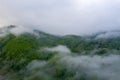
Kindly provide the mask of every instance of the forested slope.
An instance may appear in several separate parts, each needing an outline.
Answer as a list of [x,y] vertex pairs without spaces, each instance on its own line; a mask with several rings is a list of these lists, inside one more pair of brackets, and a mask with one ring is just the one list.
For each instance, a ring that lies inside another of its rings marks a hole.
[[[0,38],[0,75],[2,76],[3,80],[103,80],[101,79],[94,78],[87,79],[85,75],[83,75],[83,74],[76,78],[73,78],[75,74],[76,74],[74,70],[69,70],[62,64],[57,62],[58,59],[64,55],[58,55],[62,52],[56,51],[48,52],[43,50],[44,48],[48,48],[55,47],[61,45],[63,45],[69,48],[71,52],[69,52],[73,55],[78,55],[76,56],[85,55],[101,55],[106,56],[104,55],[114,54],[119,55],[120,51],[120,37],[108,38],[97,38],[97,36],[102,34],[104,33],[100,33],[96,35],[88,36],[79,36],[73,35],[61,36],[57,36],[46,33],[40,31],[34,30],[34,33],[25,33],[18,35],[17,36],[11,33],[4,36]],[[36,62],[38,66],[39,64],[39,68],[37,68],[34,70],[29,72],[29,70],[27,69],[29,65],[37,65],[35,64]],[[42,73],[39,72],[41,71]]]

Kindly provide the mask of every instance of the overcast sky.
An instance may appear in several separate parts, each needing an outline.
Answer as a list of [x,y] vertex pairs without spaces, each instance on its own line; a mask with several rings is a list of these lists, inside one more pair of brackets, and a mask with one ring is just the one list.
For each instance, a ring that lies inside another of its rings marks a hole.
[[0,27],[4,26],[5,25],[15,24],[16,25],[21,25],[28,28],[34,28],[54,34],[61,34],[59,35],[68,34],[77,34],[79,35],[92,33],[104,30],[111,30],[120,29],[120,0],[0,0]]

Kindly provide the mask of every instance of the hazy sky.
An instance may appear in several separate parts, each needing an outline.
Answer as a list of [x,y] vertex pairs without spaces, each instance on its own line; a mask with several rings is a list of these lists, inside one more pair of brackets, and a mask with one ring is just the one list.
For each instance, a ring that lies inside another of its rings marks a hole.
[[103,30],[111,30],[120,29],[120,0],[0,0],[0,26],[12,24],[21,25],[25,27],[32,28],[40,29],[40,30],[55,34],[78,34],[82,35],[83,34],[87,34],[97,32]]

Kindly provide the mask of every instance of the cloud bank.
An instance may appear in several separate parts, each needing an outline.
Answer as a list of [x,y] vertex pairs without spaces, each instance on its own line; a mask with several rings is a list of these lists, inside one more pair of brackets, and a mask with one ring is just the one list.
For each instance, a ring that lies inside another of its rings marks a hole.
[[97,36],[96,39],[106,39],[115,38],[119,38],[120,36],[120,32],[118,31],[113,31],[109,32],[106,32]]
[[71,53],[70,49],[65,46],[61,45],[58,45],[58,46],[50,48],[45,48],[41,50],[45,51],[50,52],[54,52],[67,53]]
[[[69,80],[119,80],[120,78],[119,73],[120,75],[120,55],[118,55],[114,53],[112,53],[106,56],[102,55],[75,55],[71,52],[68,54],[65,53],[69,51],[65,51],[70,49],[66,48],[68,47],[62,46],[55,46],[57,47],[49,48],[44,48],[49,52],[54,52],[58,51],[59,53],[54,55],[49,61],[45,61],[35,60],[28,64],[27,69],[31,75],[28,76],[24,79],[26,80],[30,80],[34,77],[37,77],[39,79],[50,80],[54,80],[59,79],[52,75],[54,75],[58,73],[60,68],[60,71],[65,70],[67,76]],[[69,75],[72,71],[73,74],[69,76]],[[64,78],[63,78],[63,79],[67,80]],[[55,65],[50,65],[53,64]],[[61,51],[62,50],[64,51]],[[65,77],[65,74],[64,75]]]
[[18,0],[20,1],[12,0],[0,0],[0,26],[8,25],[13,24],[22,26],[30,28],[33,28],[41,30],[54,34],[58,34],[62,35],[67,34],[75,34],[79,35],[92,33],[100,31],[120,29],[120,6],[120,1],[118,0],[95,0],[57,0],[59,1],[53,0]]
[[80,76],[85,75],[86,79],[86,80],[90,79],[88,80],[94,80],[92,79],[99,80],[119,80],[120,68],[118,67],[120,63],[119,60],[120,62],[120,56],[118,55],[101,56],[95,55],[91,57],[92,56],[87,55],[85,56],[76,56],[78,57],[67,56],[63,58],[62,62],[67,62],[66,64],[68,65],[68,69],[74,69],[72,70],[77,72],[76,73],[74,77],[73,76],[73,80],[75,79],[78,80],[80,79]]

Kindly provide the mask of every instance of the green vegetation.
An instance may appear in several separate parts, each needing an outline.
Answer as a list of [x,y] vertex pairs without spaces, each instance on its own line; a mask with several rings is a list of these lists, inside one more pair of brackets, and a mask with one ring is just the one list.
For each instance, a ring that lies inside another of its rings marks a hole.
[[[49,47],[53,47],[59,45],[64,45],[68,47],[73,53],[77,55],[86,54],[90,54],[93,50],[94,54],[101,55],[103,55],[107,53],[109,54],[109,51],[116,51],[118,54],[120,51],[120,38],[106,39],[96,39],[93,37],[92,36],[88,38],[77,36],[72,35],[64,36],[56,36],[48,34],[43,32],[38,31],[34,31],[36,32],[36,34],[26,33],[16,36],[12,34],[10,34],[0,38],[0,75],[3,76],[4,79],[2,80],[76,80],[71,77],[74,76],[75,72],[71,70],[69,70],[65,67],[64,67],[65,65],[58,63],[57,60],[59,58],[58,56],[56,60],[56,54],[57,56],[58,52],[52,52],[48,53],[48,52],[41,51],[42,48]],[[37,69],[36,68],[36,72],[32,72],[26,69],[26,68],[33,60],[43,61],[47,62],[41,67]],[[87,80],[83,75],[79,80]],[[41,72],[46,72],[42,74]],[[33,77],[32,74],[35,74]],[[98,79],[93,79],[96,80]]]

